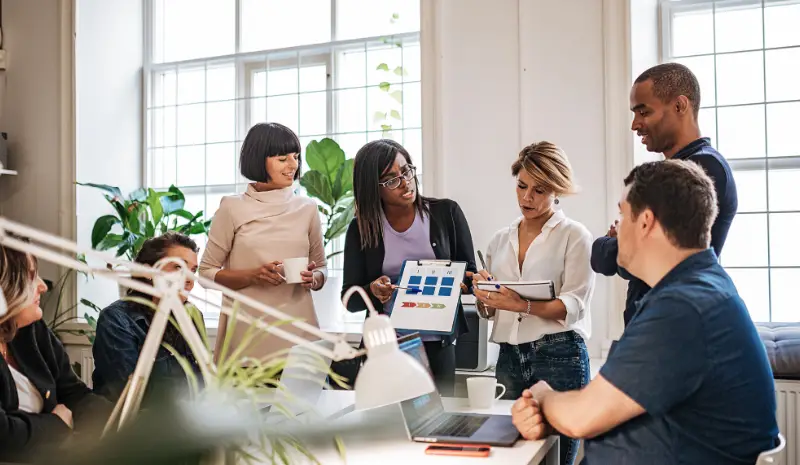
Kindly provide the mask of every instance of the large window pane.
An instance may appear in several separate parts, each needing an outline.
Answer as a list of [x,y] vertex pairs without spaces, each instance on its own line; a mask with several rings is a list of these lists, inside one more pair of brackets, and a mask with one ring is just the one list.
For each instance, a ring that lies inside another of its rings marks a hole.
[[753,105],[749,106],[727,107],[718,108],[717,112],[718,147],[720,152],[728,159],[747,158],[757,158],[766,156],[765,155],[764,105]]
[[715,106],[715,81],[714,58],[713,54],[706,56],[683,58],[674,61],[681,63],[690,68],[697,78],[700,84],[701,90],[701,107]]
[[280,123],[292,129],[295,133],[299,133],[299,122],[298,99],[298,95],[284,95],[286,96],[267,97],[267,117],[269,122],[275,122]]
[[367,103],[366,88],[337,91],[335,95],[337,117],[336,118],[336,128],[337,132],[364,132],[367,128]]
[[716,7],[715,24],[716,41],[716,53],[758,49],[762,48],[762,39],[763,35],[762,26],[762,14],[760,6],[760,0],[751,1],[751,8],[743,8],[741,0],[736,0],[738,5],[734,8],[725,8],[727,2],[718,2]]
[[247,52],[261,50],[284,48],[310,44],[329,42],[331,39],[330,0],[241,0],[241,52]]
[[[769,189],[770,211],[800,211],[800,169],[771,169],[769,173]],[[800,230],[791,231],[795,238]]]
[[422,126],[422,120],[421,91],[421,87],[420,83],[406,83],[403,87],[403,104],[401,112],[403,120],[404,127],[409,127],[413,128]]
[[249,120],[249,127],[259,123],[267,122],[267,101],[266,97],[257,98],[249,99],[248,103],[250,119]]
[[316,55],[313,57],[301,57],[301,62],[299,78],[299,91],[302,92],[325,91],[327,88],[327,66],[324,64],[306,64],[306,61],[316,60],[320,57]]
[[766,171],[762,169],[754,170],[734,170],[733,173],[736,185],[738,196],[738,212],[763,212],[767,210],[767,192]]
[[267,92],[269,96],[297,93],[299,88],[298,70],[297,67],[289,67],[291,68],[275,69],[270,68],[267,78]]
[[170,106],[171,107],[159,108],[150,111],[151,119],[148,126],[151,128],[149,143],[151,147],[157,147],[174,146],[176,143],[177,128],[176,123],[176,107]]
[[235,101],[222,101],[224,102],[211,103],[207,104],[206,125],[206,141],[209,143],[222,142],[233,142],[235,139]]
[[194,68],[190,69],[181,69],[178,74],[177,87],[177,104],[185,104],[203,102],[206,100],[206,81],[205,83],[206,72],[204,68]]
[[336,65],[337,67],[335,87],[339,89],[343,88],[362,87],[366,85],[366,78],[367,74],[366,65],[366,54],[364,46],[357,49],[347,49],[340,51],[336,54]]
[[735,217],[728,235],[720,260],[724,266],[768,266],[767,236],[767,214],[740,214]]
[[705,108],[700,110],[698,116],[698,122],[702,137],[708,137],[711,141],[711,146],[717,147],[716,108]]
[[[219,144],[209,144],[206,148],[206,183],[210,185],[231,184],[235,183],[236,168],[235,147],[235,143],[223,143]],[[212,202],[208,205],[214,205]]]
[[205,183],[205,146],[201,145],[194,146],[178,147],[177,152],[177,182],[179,186],[203,186]]
[[770,226],[769,230],[770,242],[770,264],[773,266],[800,266],[800,242],[797,241],[797,231],[800,231],[800,213],[772,213],[770,216]]
[[408,81],[421,81],[421,46],[417,43],[415,44],[403,44],[403,66],[406,73],[405,80]]
[[384,126],[390,126],[393,128],[400,128],[402,122],[399,117],[402,109],[402,85],[398,85],[389,86],[388,91],[378,87],[370,87],[367,91],[367,113],[371,115],[369,127],[369,131],[375,131],[382,130]]
[[153,73],[152,84],[152,95],[151,104],[156,107],[176,104],[177,88],[177,76],[174,70]]
[[393,83],[398,83],[402,81],[401,69],[403,61],[401,48],[394,46],[382,46],[368,49],[366,66],[367,76],[367,85],[377,85],[384,82]]
[[339,144],[339,145],[345,153],[347,158],[354,158],[359,149],[367,142],[366,133],[353,133],[351,134],[338,134],[331,137]]
[[767,6],[764,10],[765,32],[765,43],[766,47],[783,47],[787,46],[800,45],[800,29],[797,24],[800,24],[800,3],[771,6]]
[[671,35],[672,45],[671,49],[672,55],[677,57],[691,55],[708,54],[714,52],[714,33],[713,16],[710,8],[706,10],[676,13],[673,17]]
[[747,52],[721,55],[716,56],[717,65],[716,69],[717,75],[717,104],[722,105],[730,105],[752,103],[763,101],[764,97],[763,52]]
[[767,268],[761,269],[728,269],[727,271],[734,283],[740,296],[745,303],[753,321],[760,322],[766,322],[770,321],[769,301],[769,273]]
[[327,133],[326,125],[327,119],[327,94],[324,92],[313,92],[315,93],[300,94],[300,126],[299,135],[321,135]]
[[150,185],[156,188],[165,188],[176,183],[177,167],[176,150],[173,146],[168,148],[158,148],[150,151],[151,155],[150,160],[150,170],[151,174]]
[[206,133],[205,116],[205,104],[188,105],[179,106],[177,110],[177,145],[201,144],[205,142]]
[[[798,132],[800,125],[800,102],[772,104],[767,105],[767,130],[768,152],[770,157],[789,156],[800,156],[800,138]],[[800,89],[800,80],[796,84]]]
[[153,5],[154,20],[153,29],[153,59],[155,63],[175,61],[232,54],[235,50],[235,0],[154,0]]
[[797,287],[800,280],[800,268],[795,268],[791,269],[771,269],[772,322],[796,322],[800,321],[800,313],[797,309]]
[[236,97],[236,71],[234,65],[218,65],[214,66],[209,66],[206,72],[206,97],[207,101],[214,101],[231,100]]
[[767,101],[775,101],[796,100],[800,99],[800,48],[772,50],[766,51],[766,85]]
[[345,40],[395,34],[420,30],[420,0],[337,0],[336,30],[337,34],[336,40]]

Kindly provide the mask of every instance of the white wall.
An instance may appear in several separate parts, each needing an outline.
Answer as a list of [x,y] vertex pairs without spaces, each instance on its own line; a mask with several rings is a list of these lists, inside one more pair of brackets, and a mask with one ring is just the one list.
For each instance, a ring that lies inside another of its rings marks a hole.
[[[510,167],[522,147],[535,141],[549,140],[565,148],[573,167],[582,193],[561,203],[567,214],[587,226],[595,236],[603,235],[616,214],[609,206],[616,190],[607,188],[607,179],[622,179],[626,171],[615,164],[611,174],[606,174],[608,153],[605,134],[608,128],[624,133],[628,128],[606,118],[606,89],[604,20],[604,5],[613,3],[621,16],[627,13],[618,0],[493,0],[437,0],[435,10],[435,53],[422,63],[435,69],[435,84],[424,97],[435,99],[434,127],[425,126],[426,135],[440,138],[440,144],[425,146],[441,157],[429,188],[437,195],[453,198],[463,206],[471,227],[476,248],[484,248],[495,231],[505,226],[519,215]],[[592,356],[600,356],[606,339],[614,336],[614,330],[608,325],[610,312],[615,319],[622,312],[624,299],[612,298],[610,292],[619,279],[598,278],[592,305],[593,335],[589,345]],[[623,74],[615,89],[629,87],[628,74]],[[613,56],[628,56],[628,49],[622,46]],[[623,98],[624,90],[613,94],[615,99]]]
[[[142,120],[143,0],[77,0],[76,23],[76,160],[77,164],[76,177],[78,181],[114,185],[120,187],[124,195],[142,185]],[[77,187],[77,239],[80,245],[90,247],[92,227],[100,215],[114,213],[100,191],[86,187]],[[78,283],[79,295],[102,307],[118,299],[117,285],[107,280],[95,279]]]

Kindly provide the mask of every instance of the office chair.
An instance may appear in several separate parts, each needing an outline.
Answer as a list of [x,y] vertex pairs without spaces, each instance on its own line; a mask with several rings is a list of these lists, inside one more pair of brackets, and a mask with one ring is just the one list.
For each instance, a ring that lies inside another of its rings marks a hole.
[[775,448],[763,452],[759,455],[757,460],[756,465],[781,465],[783,462],[781,455],[786,445],[786,441],[783,435],[779,433],[779,444]]

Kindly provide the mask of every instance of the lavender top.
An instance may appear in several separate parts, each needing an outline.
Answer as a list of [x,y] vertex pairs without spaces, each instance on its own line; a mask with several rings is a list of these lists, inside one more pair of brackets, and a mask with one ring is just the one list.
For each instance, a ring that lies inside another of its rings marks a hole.
[[[407,260],[426,260],[437,259],[430,243],[430,225],[427,217],[418,212],[411,226],[405,232],[398,232],[393,229],[386,217],[382,215],[383,229],[383,241],[385,252],[382,273],[390,278],[393,284],[397,284],[400,278],[403,263]],[[434,335],[422,335],[422,341],[440,341],[442,336]],[[390,315],[392,299],[384,305],[386,313]],[[412,332],[399,330],[398,335]]]

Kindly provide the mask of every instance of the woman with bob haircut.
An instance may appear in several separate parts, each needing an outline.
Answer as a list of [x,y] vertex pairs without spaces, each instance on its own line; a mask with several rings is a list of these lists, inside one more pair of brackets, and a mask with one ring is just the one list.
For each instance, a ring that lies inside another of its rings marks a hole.
[[[212,222],[207,244],[199,268],[200,275],[246,295],[312,325],[318,324],[310,291],[322,289],[327,277],[326,258],[323,244],[322,229],[316,202],[310,198],[296,194],[294,184],[300,174],[300,142],[296,134],[286,126],[276,123],[258,123],[250,129],[242,145],[240,156],[240,173],[251,182],[244,193],[223,198]],[[279,337],[261,337],[248,347],[243,356],[263,359],[280,350],[288,348],[292,345]],[[231,337],[231,351],[240,343],[249,325],[240,321],[234,325],[234,334],[227,335],[227,316],[221,314],[216,342],[218,355],[225,337]],[[307,270],[302,273],[303,282],[299,284],[288,284],[283,274],[282,264],[285,259],[307,257],[309,262]],[[314,338],[291,325],[283,325],[282,329],[307,338]],[[259,319],[264,315],[243,305],[241,310]],[[230,307],[233,303],[226,299],[222,304]]]
[[[560,197],[575,192],[571,167],[564,150],[547,141],[529,145],[522,150],[510,170],[515,179],[517,199],[522,216],[495,234],[487,248],[487,269],[475,275],[475,280],[526,281],[549,280],[554,283],[556,298],[551,301],[530,301],[501,285],[491,292],[475,289],[479,310],[494,320],[491,340],[501,346],[496,368],[497,380],[506,387],[505,399],[521,398],[522,392],[543,379],[558,391],[574,390],[586,385],[590,379],[589,356],[585,341],[592,334],[589,307],[596,277],[590,266],[592,235],[582,224],[569,218],[558,206]],[[561,436],[561,464],[571,465],[575,458],[580,441]]]
[[[427,198],[419,195],[415,168],[409,154],[403,146],[392,140],[385,139],[366,143],[355,156],[353,181],[356,207],[356,216],[349,226],[345,240],[343,280],[343,293],[353,285],[363,286],[370,295],[374,308],[381,313],[391,313],[390,302],[405,260],[439,259],[466,262],[469,274],[462,288],[469,292],[466,282],[471,284],[471,273],[476,271],[472,239],[468,223],[459,205],[452,200]],[[452,395],[455,381],[455,342],[458,336],[468,331],[466,318],[459,302],[455,332],[450,335],[421,335],[436,386],[443,395]],[[348,311],[355,312],[367,309],[366,304],[357,293],[348,301]]]
[[76,431],[85,436],[95,434],[99,437],[100,430],[114,406],[102,397],[95,395],[74,373],[69,358],[60,341],[42,320],[41,297],[48,288],[39,276],[37,262],[32,256],[0,245],[0,289],[7,303],[7,313],[0,317],[0,462],[22,462],[31,460],[34,454],[45,448],[58,447]]

